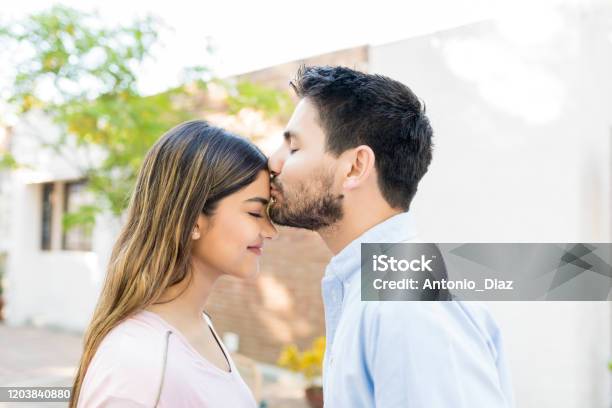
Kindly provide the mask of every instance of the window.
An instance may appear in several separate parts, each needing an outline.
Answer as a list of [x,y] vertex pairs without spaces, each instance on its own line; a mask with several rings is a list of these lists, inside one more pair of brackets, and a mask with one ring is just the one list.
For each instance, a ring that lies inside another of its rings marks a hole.
[[[92,205],[94,201],[91,193],[87,189],[87,183],[83,180],[64,183],[64,204],[63,213],[68,214],[77,212],[83,206]],[[63,229],[62,240],[62,249],[67,250],[88,251],[92,250],[92,226],[75,226],[67,230]]]
[[[87,190],[87,180],[76,180],[78,181],[60,182],[61,181],[44,183],[40,185],[42,196],[41,204],[42,220],[40,234],[41,249],[46,251],[55,250],[92,251],[92,222],[94,218],[93,211],[94,198],[92,193]],[[64,223],[65,219],[73,227],[67,228]]]
[[53,210],[53,201],[54,183],[45,183],[42,187],[42,219],[41,242],[41,250],[50,250],[52,241],[52,232]]

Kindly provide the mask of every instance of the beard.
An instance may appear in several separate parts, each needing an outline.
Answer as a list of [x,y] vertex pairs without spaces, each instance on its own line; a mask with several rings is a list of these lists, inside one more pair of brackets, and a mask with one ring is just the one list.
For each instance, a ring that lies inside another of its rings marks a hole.
[[343,218],[342,203],[343,195],[332,194],[333,174],[322,172],[314,175],[308,182],[304,181],[297,183],[288,189],[275,179],[271,182],[280,197],[270,204],[268,211],[270,219],[277,225],[301,228],[314,231],[331,226]]

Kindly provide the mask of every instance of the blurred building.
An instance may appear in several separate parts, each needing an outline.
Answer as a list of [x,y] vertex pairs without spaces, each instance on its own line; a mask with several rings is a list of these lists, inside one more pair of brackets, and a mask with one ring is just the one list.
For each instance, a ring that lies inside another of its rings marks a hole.
[[[241,75],[236,79],[246,79],[285,90],[300,63],[342,65],[390,76],[406,83],[424,100],[435,131],[435,157],[429,172],[424,178],[412,208],[423,239],[430,242],[610,242],[612,238],[612,75],[612,6],[594,1],[587,6],[571,5],[533,14],[479,22],[387,44],[358,47],[296,61]],[[21,170],[11,175],[10,237],[1,244],[9,253],[7,284],[7,319],[10,324],[34,323],[81,331],[86,326],[100,288],[108,252],[119,225],[112,219],[101,217],[91,235],[80,231],[64,234],[59,221],[64,210],[89,199],[73,169],[57,167],[58,160],[35,148],[39,136],[52,137],[53,126],[42,116],[29,119],[13,130],[13,150],[17,156],[31,155],[44,171]],[[606,367],[612,351],[612,309],[609,302],[490,302],[490,306],[502,327],[512,370],[518,407],[610,407],[610,375]],[[303,345],[324,332],[319,280],[331,255],[315,233],[283,228],[279,238],[267,247],[259,280],[251,282],[224,280],[208,302],[216,326],[221,332],[238,334],[237,348],[244,354],[261,361],[274,362],[282,345],[291,341]],[[256,141],[269,153],[281,140],[280,132]]]

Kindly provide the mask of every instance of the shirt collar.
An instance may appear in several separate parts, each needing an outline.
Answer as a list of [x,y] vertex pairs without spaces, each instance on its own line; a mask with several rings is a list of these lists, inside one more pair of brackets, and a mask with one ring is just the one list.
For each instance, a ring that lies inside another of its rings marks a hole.
[[393,243],[402,242],[416,237],[416,226],[412,214],[408,212],[403,212],[393,216],[378,224],[372,227],[350,243],[331,259],[325,271],[325,277],[335,277],[345,283],[357,269],[358,270],[361,264],[361,243]]

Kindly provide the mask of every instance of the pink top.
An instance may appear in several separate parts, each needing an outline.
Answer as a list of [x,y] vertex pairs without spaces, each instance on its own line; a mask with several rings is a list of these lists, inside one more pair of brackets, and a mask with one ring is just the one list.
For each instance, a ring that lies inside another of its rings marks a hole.
[[231,372],[223,370],[208,361],[192,347],[183,335],[160,316],[155,313],[143,310],[124,321],[108,333],[101,343],[90,364],[83,381],[77,407],[93,408],[120,407],[131,408],[154,407],[168,408],[195,407],[223,408],[228,407],[240,408],[244,407],[253,408],[257,406],[251,392],[240,376],[231,357],[219,339],[208,317],[204,316],[230,362]]

